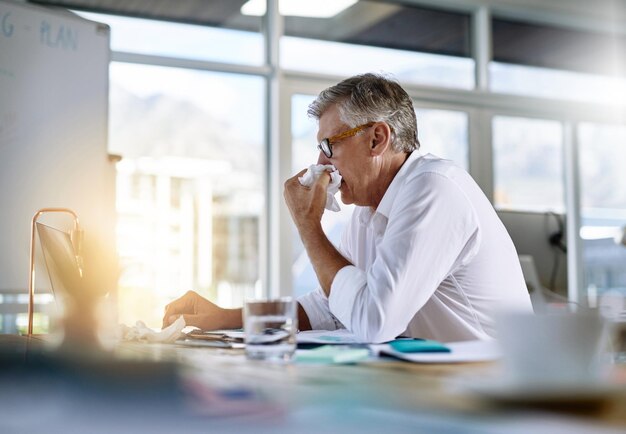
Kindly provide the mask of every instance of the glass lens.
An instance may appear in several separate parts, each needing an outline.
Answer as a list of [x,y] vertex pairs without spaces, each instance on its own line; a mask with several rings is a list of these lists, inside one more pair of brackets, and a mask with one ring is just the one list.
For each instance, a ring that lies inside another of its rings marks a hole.
[[332,155],[332,151],[328,139],[323,139],[320,143],[320,148],[327,158],[330,158]]

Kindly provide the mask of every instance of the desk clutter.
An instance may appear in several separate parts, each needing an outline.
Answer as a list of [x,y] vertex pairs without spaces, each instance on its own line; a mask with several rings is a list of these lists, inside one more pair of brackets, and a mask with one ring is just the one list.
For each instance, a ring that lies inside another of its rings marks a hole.
[[[527,404],[563,403],[562,396],[540,400],[535,396],[505,389],[491,386],[498,378],[498,363],[416,363],[409,358],[458,356],[484,351],[490,347],[474,342],[442,344],[450,351],[419,352],[432,344],[426,341],[406,340],[373,346],[354,343],[335,343],[352,339],[343,332],[321,332],[316,336],[306,332],[301,340],[326,342],[301,344],[293,363],[283,365],[246,359],[245,353],[239,349],[189,346],[187,337],[170,344],[141,341],[121,341],[113,352],[49,350],[41,338],[0,335],[0,432],[15,433],[46,432],[132,433],[141,432],[231,433],[352,432],[366,433],[391,432],[478,432],[492,434],[532,432],[538,434],[557,432],[611,434],[626,425],[622,410],[626,407],[626,371],[622,370],[621,392],[614,388],[610,394],[587,394],[588,402],[606,404],[610,418],[623,424],[616,429],[604,420],[573,421],[567,414],[545,412],[547,405],[537,413]],[[198,342],[217,342],[241,339],[242,330],[214,332],[212,338],[192,339]],[[383,353],[394,348],[407,351],[389,358]],[[499,407],[500,403],[514,404],[513,408]],[[570,400],[572,404],[580,405],[580,400]]]
[[[495,341],[471,341],[445,344],[432,340],[405,338],[400,338],[384,344],[369,344],[358,341],[351,333],[344,329],[332,331],[306,331],[298,333],[296,337],[297,341],[296,363],[354,363],[368,360],[373,361],[383,357],[393,357],[407,362],[422,363],[455,363],[488,361],[497,359],[499,355],[498,347]],[[193,330],[184,334],[184,338],[174,341],[179,345],[202,346],[239,349],[245,347],[245,333],[240,330],[223,330],[203,332],[197,330]]]
[[[481,340],[445,343],[424,339],[400,338],[381,344],[369,344],[361,342],[346,329],[330,331],[305,331],[297,334],[297,349],[292,364],[305,366],[320,365],[342,365],[369,364],[394,359],[415,364],[429,365],[438,364],[448,365],[499,361],[502,357],[502,346],[495,340]],[[466,378],[451,382],[452,389],[462,394],[468,394],[491,401],[525,404],[550,403],[578,404],[582,402],[601,402],[621,393],[626,393],[626,381],[613,385],[609,380],[560,384],[554,384],[545,381],[538,385],[514,382],[511,376],[500,373],[479,381],[475,378]],[[241,349],[245,347],[245,334],[243,330],[218,330],[205,332],[195,329],[181,333],[181,338],[172,342],[178,346],[207,347],[228,349]]]
[[135,325],[131,327],[121,324],[118,331],[118,339],[126,341],[140,341],[166,343],[172,343],[181,338],[183,330],[186,325],[183,317],[182,316],[169,326],[159,331],[154,330],[148,327],[141,321],[137,321]]
[[[68,432],[145,432],[136,428],[144,425],[172,430],[182,424],[206,428],[206,421],[274,418],[283,412],[282,407],[268,400],[254,389],[227,385],[220,387],[208,384],[190,372],[185,364],[171,357],[159,357],[155,360],[145,354],[119,354],[90,349],[52,349],[37,338],[16,337],[10,340],[0,339],[0,406],[3,416],[0,420],[0,432],[37,432],[46,427],[46,432],[56,432],[53,427],[73,427]],[[32,418],[32,414],[38,414],[37,421]]]
[[356,363],[364,360],[370,357],[370,350],[366,347],[358,347],[334,345],[323,345],[313,349],[303,350],[296,351],[296,362],[305,363],[339,364],[346,363]]

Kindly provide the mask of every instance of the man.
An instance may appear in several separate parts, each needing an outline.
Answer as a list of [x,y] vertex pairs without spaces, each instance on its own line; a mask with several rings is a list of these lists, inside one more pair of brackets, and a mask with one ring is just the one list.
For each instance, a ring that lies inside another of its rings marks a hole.
[[[509,309],[533,311],[513,243],[490,203],[468,173],[448,161],[419,153],[416,118],[410,97],[396,82],[375,74],[365,74],[347,79],[323,91],[309,108],[309,115],[318,120],[319,164],[333,164],[343,177],[340,188],[342,202],[358,205],[337,249],[322,231],[321,221],[330,177],[323,174],[311,187],[303,187],[298,180],[304,171],[285,182],[284,197],[320,283],[318,290],[299,299],[299,329],[331,329],[346,327],[362,341],[383,343],[400,335],[448,341],[493,338],[493,313]],[[241,310],[223,310],[192,293],[167,306],[164,325],[181,314],[201,314],[190,318],[187,324],[224,327],[241,325]]]

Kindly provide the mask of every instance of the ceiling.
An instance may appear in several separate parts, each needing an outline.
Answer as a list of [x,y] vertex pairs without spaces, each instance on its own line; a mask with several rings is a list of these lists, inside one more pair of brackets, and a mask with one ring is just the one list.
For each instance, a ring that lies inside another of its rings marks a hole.
[[[326,19],[298,17],[284,17],[284,31],[285,35],[414,51],[419,51],[471,58],[472,52],[470,29],[471,23],[470,8],[484,3],[493,6],[492,30],[494,43],[492,49],[494,59],[503,62],[595,73],[626,75],[626,35],[615,31],[614,21],[605,25],[607,32],[563,25],[556,26],[538,22],[534,17],[555,13],[560,16],[568,9],[573,16],[593,15],[594,19],[609,14],[619,20],[626,9],[626,0],[595,0],[591,2],[578,0],[422,0],[389,2],[373,0],[361,1],[336,16]],[[239,10],[246,0],[34,0],[30,2],[100,12],[259,32],[262,26],[262,18],[242,15]],[[422,6],[435,3],[440,9]],[[516,16],[513,7],[517,7],[520,11]]]
[[[430,52],[470,57],[469,28],[469,14],[403,6],[402,4],[371,0],[358,2],[348,9],[333,17],[325,19],[300,17],[285,17],[284,30],[286,35],[410,50]],[[41,0],[31,0],[32,3],[60,6],[68,8],[146,18],[175,21],[192,24],[207,25],[242,30],[259,31],[262,25],[262,18],[241,15],[240,8],[247,0]]]
[[[168,20],[189,23],[217,26],[228,25],[229,21],[238,16],[241,7],[247,0],[120,0],[34,0],[30,3],[56,5],[68,8],[138,17]],[[250,16],[250,28],[254,28],[253,23],[259,19]]]

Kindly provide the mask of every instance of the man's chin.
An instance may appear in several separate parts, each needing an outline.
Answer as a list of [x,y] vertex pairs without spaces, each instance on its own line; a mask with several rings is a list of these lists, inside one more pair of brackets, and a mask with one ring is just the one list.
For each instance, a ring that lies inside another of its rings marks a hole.
[[348,205],[352,204],[353,203],[353,199],[351,195],[340,190],[340,198],[343,204]]

